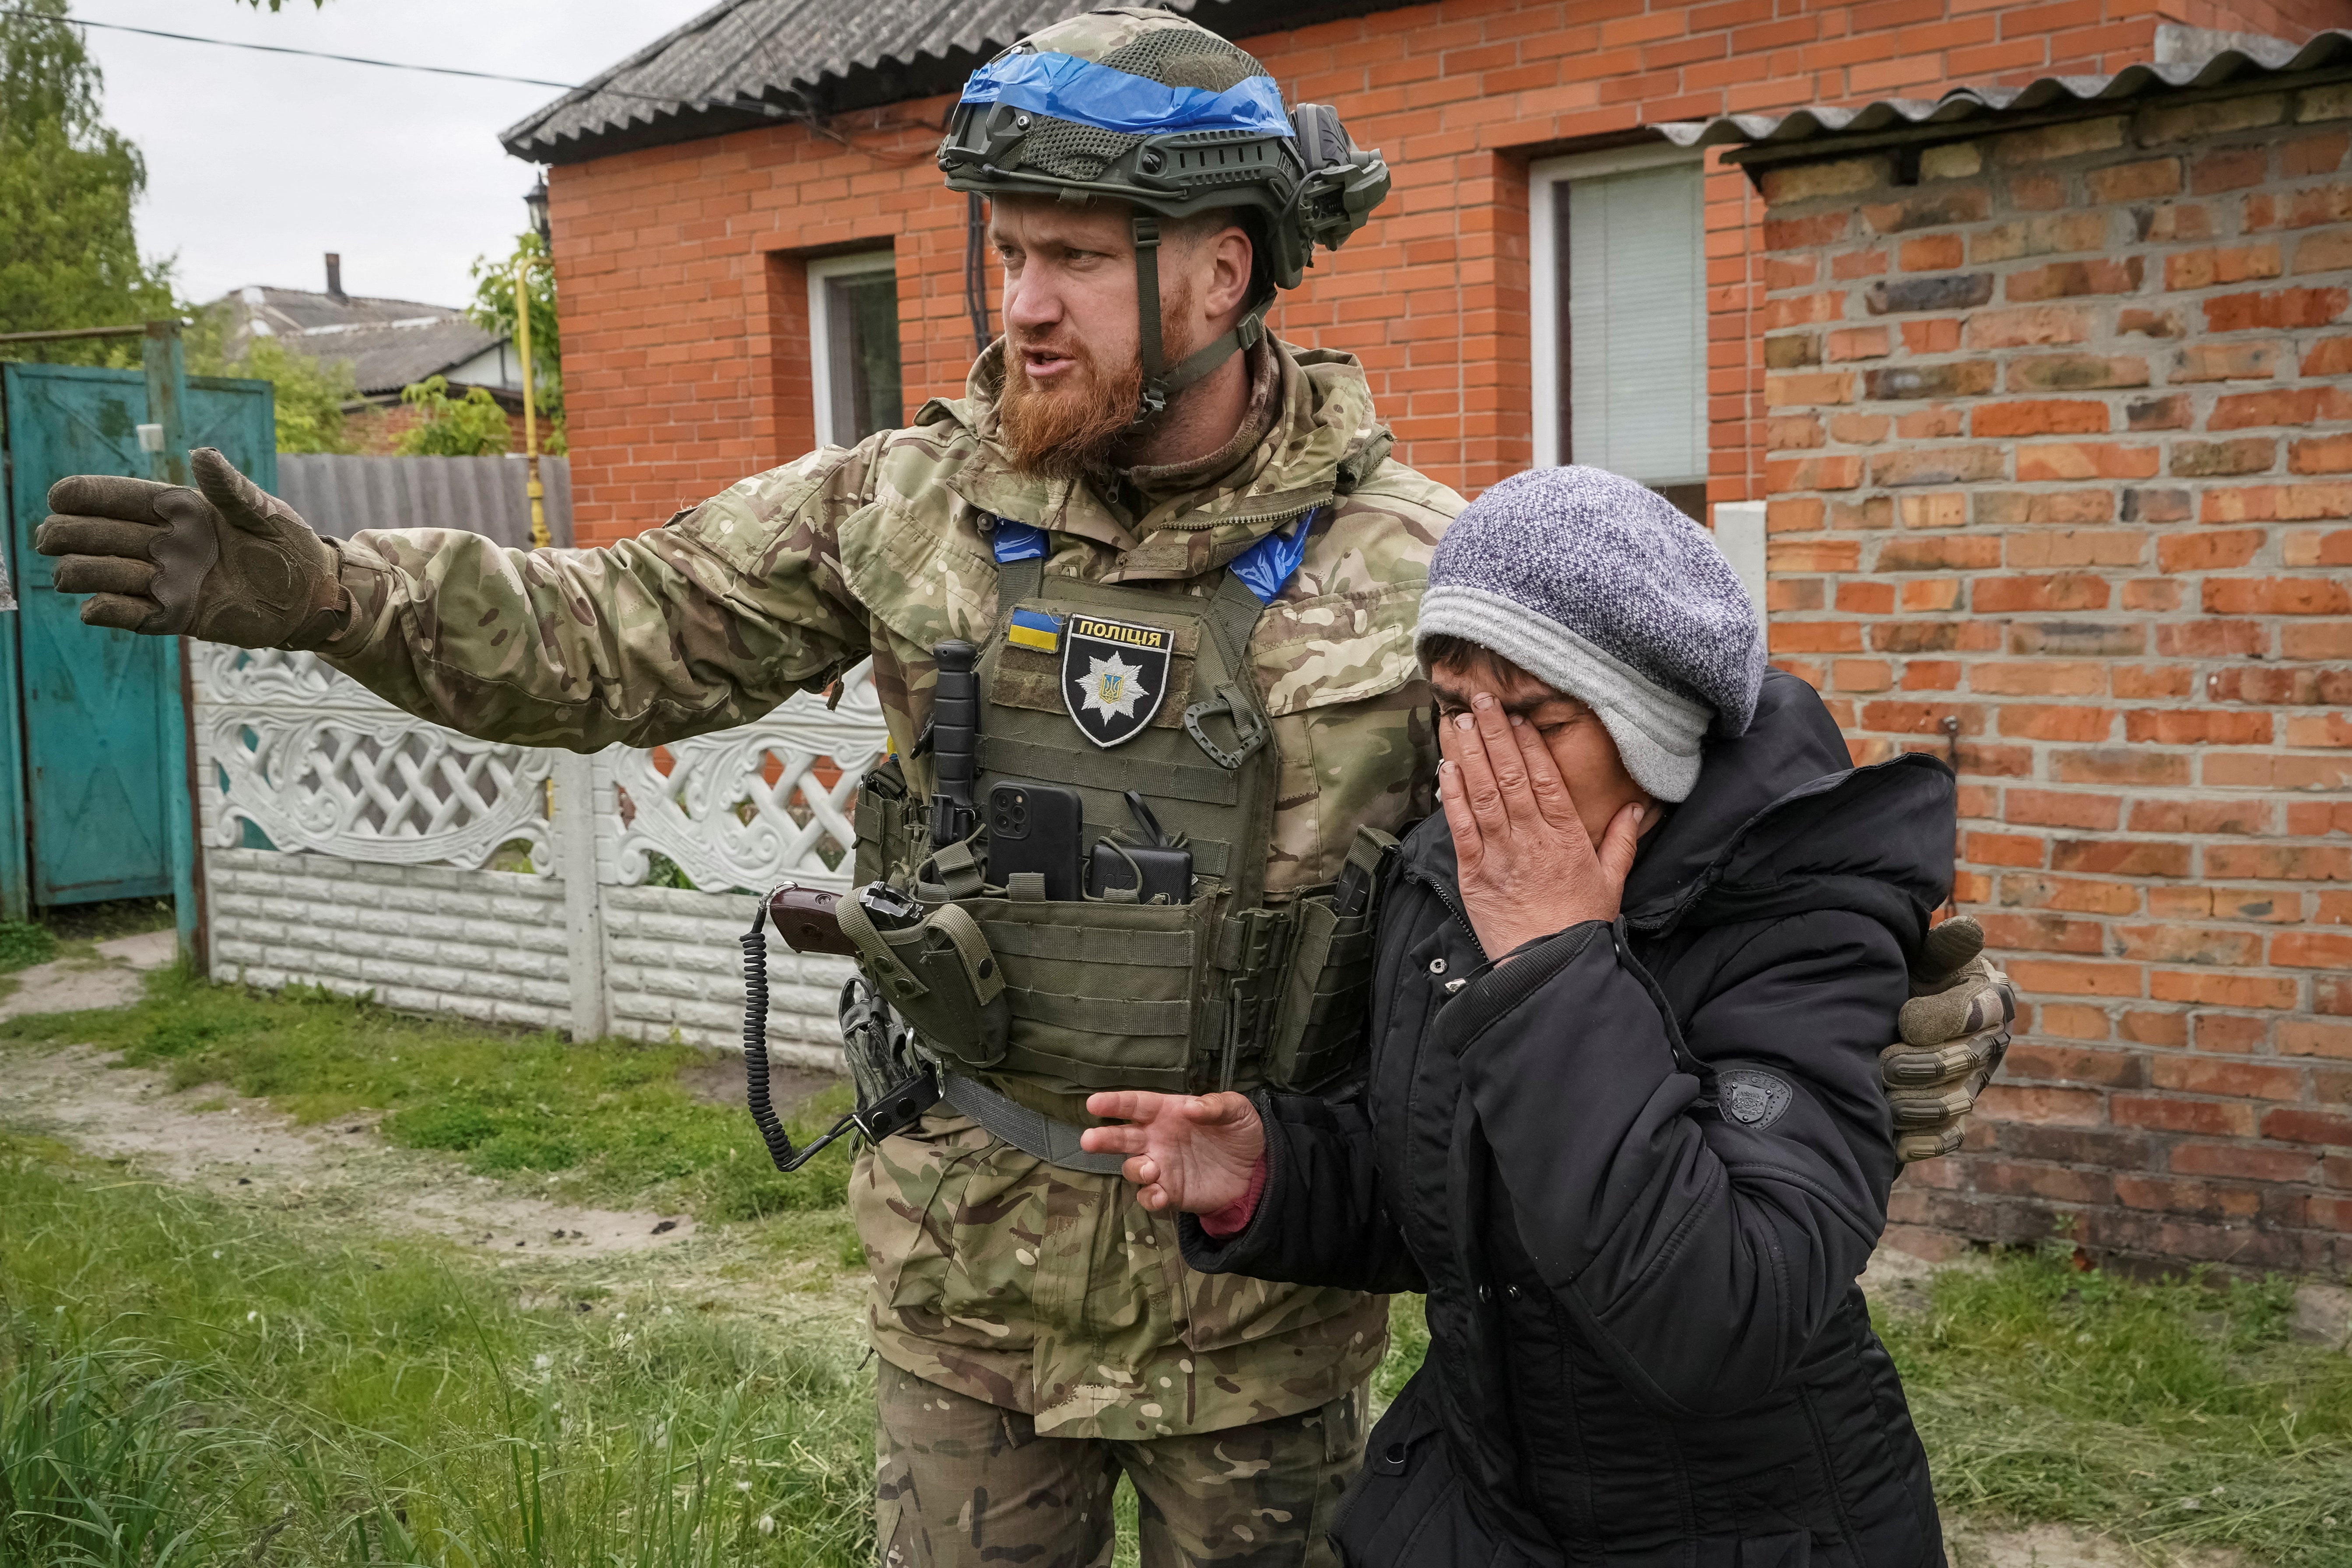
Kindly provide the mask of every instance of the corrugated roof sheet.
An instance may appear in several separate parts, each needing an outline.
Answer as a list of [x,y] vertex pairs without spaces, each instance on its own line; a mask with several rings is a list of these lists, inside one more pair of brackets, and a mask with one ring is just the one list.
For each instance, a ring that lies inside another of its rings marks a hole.
[[[989,57],[1037,27],[1097,7],[1103,0],[726,0],[501,133],[508,152],[538,162],[568,163],[640,147],[709,136],[782,119],[867,108],[950,90]],[[1234,37],[1387,8],[1365,0],[1165,0],[1168,5]]]
[[359,296],[336,297],[321,292],[249,285],[215,303],[232,313],[228,350],[235,358],[252,335],[270,336],[289,349],[324,363],[349,363],[361,393],[373,396],[395,395],[406,385],[460,364],[505,338],[473,323],[458,310],[415,301]]
[[[343,540],[369,529],[448,528],[484,534],[508,547],[527,548],[530,545],[525,460],[519,456],[467,457],[412,457],[279,454],[278,494],[320,533]],[[545,517],[554,544],[568,547],[572,538],[571,481],[567,457],[541,458]]]
[[1702,146],[1736,142],[1759,149],[1973,122],[2062,114],[2096,106],[2335,69],[2352,72],[2352,33],[2329,30],[2301,45],[2273,39],[2240,38],[2235,47],[2200,58],[2134,65],[2110,76],[2045,77],[2020,88],[1967,87],[1952,89],[1935,100],[1888,99],[1857,108],[1810,107],[1783,115],[1730,115],[1710,121],[1664,123],[1654,127],[1681,146]]

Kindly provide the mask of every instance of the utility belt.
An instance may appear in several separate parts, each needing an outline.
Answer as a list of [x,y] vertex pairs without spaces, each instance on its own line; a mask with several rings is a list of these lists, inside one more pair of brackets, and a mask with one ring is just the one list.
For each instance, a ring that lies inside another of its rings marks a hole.
[[[1263,899],[1280,759],[1245,655],[1261,602],[1235,571],[1207,595],[1043,577],[1041,560],[1008,554],[998,538],[1000,619],[983,648],[943,647],[932,725],[910,755],[929,754],[940,789],[919,799],[895,755],[866,777],[856,804],[855,875],[862,891],[832,906],[841,937],[888,1011],[907,1023],[944,1097],[1004,1140],[1071,1169],[1116,1170],[1076,1149],[1086,1094],[1096,1089],[1306,1089],[1336,1076],[1360,1049],[1370,994],[1378,889],[1394,838],[1360,828],[1337,884],[1270,906]],[[1144,902],[1139,868],[1128,886],[1091,893],[1048,870],[1012,871],[1003,801],[1032,799],[1060,808],[1087,855],[1138,860],[1133,819],[1190,860],[1176,889]]]

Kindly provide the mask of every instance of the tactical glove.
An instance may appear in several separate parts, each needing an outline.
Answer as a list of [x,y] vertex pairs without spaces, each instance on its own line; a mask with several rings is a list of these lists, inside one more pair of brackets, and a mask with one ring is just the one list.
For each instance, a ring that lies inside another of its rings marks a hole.
[[2005,974],[1981,955],[1983,933],[1975,919],[1961,916],[1933,928],[1912,968],[1911,996],[1897,1017],[1901,1040],[1882,1052],[1882,1075],[1893,1114],[1899,1157],[1906,1163],[1939,1157],[1959,1147],[1973,1103],[1996,1072],[2010,1040],[2008,1026],[2014,1017],[2014,991]]
[[59,480],[47,493],[51,513],[35,533],[36,549],[60,559],[54,580],[59,592],[91,594],[79,616],[85,624],[153,635],[181,635],[247,647],[315,648],[344,631],[352,606],[339,581],[341,553],[283,502],[263,492],[212,447],[191,453],[195,489],[115,476],[77,475]]

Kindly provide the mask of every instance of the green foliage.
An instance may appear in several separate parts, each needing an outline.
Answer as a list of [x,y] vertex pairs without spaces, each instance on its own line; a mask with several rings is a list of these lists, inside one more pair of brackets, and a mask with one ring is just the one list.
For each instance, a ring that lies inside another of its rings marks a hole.
[[244,1568],[251,1563],[394,1563],[446,1568],[560,1568],[593,1563],[646,1568],[778,1568],[871,1563],[871,1397],[845,1324],[742,1322],[708,1316],[656,1282],[622,1298],[575,1289],[528,1310],[495,1269],[449,1267],[431,1247],[320,1238],[275,1215],[133,1181],[36,1142],[0,1137],[0,1563],[138,1568]]
[[[134,145],[105,124],[100,110],[101,76],[77,29],[63,23],[67,0],[21,0],[0,17],[0,331],[17,331],[124,324],[173,316],[177,310],[167,263],[149,263],[138,252],[131,211],[146,183],[145,164]],[[70,363],[98,363],[121,351],[103,341],[10,346],[10,353]]]
[[227,308],[216,305],[198,313],[184,338],[187,367],[191,374],[236,376],[268,381],[273,384],[278,450],[286,453],[349,453],[357,447],[347,433],[345,405],[358,401],[360,393],[348,361],[320,362],[265,336],[247,339],[242,357],[231,359],[226,353]]
[[47,962],[57,954],[56,936],[45,926],[31,922],[0,921],[0,973],[10,973]]
[[446,377],[437,374],[403,388],[402,401],[419,409],[419,419],[399,437],[395,449],[403,456],[486,456],[507,452],[512,441],[508,416],[486,388],[473,386],[461,400],[449,398]]
[[[732,1059],[694,1047],[607,1040],[571,1044],[552,1034],[521,1035],[404,1016],[356,1000],[296,988],[273,995],[208,984],[176,972],[155,978],[142,1004],[127,1010],[23,1017],[0,1024],[0,1039],[86,1043],[122,1050],[129,1064],[162,1066],[176,1088],[217,1081],[272,1102],[307,1124],[383,1110],[383,1134],[403,1146],[451,1152],[478,1174],[560,1173],[575,1196],[687,1208],[711,1219],[833,1208],[845,1201],[849,1153],[823,1156],[788,1177],[775,1171],[739,1097],[740,1072]],[[827,1127],[850,1102],[846,1084],[820,1095],[793,1119],[796,1142]],[[714,1082],[726,1100],[716,1104],[693,1093],[694,1081]]]
[[518,319],[513,271],[518,263],[527,263],[525,291],[529,303],[534,405],[542,422],[541,450],[555,456],[566,452],[559,315],[554,275],[545,244],[534,231],[518,235],[515,253],[504,260],[478,257],[471,268],[477,296],[466,313],[478,325],[513,338],[516,334]]

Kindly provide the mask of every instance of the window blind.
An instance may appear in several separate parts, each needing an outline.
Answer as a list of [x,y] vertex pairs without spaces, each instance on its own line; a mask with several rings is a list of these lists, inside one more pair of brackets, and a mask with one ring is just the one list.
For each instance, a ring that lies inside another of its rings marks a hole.
[[1704,245],[1700,166],[1693,162],[1567,182],[1568,356],[1570,461],[1600,467],[1655,486],[1703,480],[1707,471],[1705,392]]

